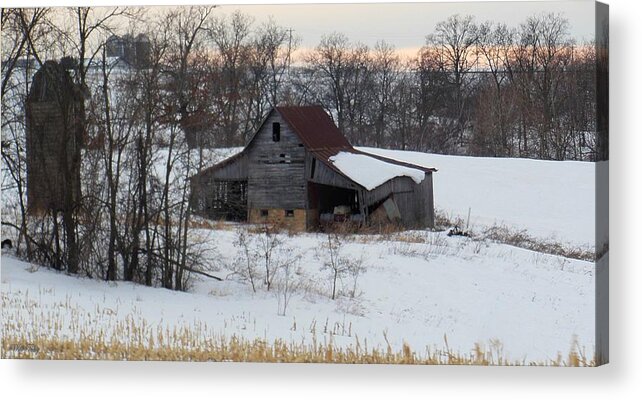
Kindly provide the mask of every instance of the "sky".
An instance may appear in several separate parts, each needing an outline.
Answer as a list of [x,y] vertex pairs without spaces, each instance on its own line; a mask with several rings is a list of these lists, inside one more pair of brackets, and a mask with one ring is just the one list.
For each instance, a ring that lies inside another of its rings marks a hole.
[[278,24],[292,29],[302,38],[301,46],[305,48],[314,47],[325,33],[338,32],[347,35],[350,40],[371,46],[382,39],[400,49],[421,47],[425,42],[426,35],[432,32],[436,24],[454,14],[474,15],[478,22],[490,20],[516,26],[531,15],[548,12],[563,13],[570,21],[571,35],[579,41],[592,40],[594,29],[594,2],[581,0],[572,1],[520,2],[413,3],[327,4],[247,5],[240,6],[223,5],[218,12],[231,13],[235,8],[255,17],[257,22],[266,21],[271,15]]
[[[314,4],[312,0],[217,0],[98,0],[91,3],[95,5],[119,5],[168,4],[179,5],[220,3],[216,14],[228,15],[237,9],[254,17],[256,25],[273,18],[278,25],[293,29],[293,34],[300,39],[299,50],[313,49],[324,35],[336,32],[343,33],[353,42],[359,42],[372,47],[380,39],[395,46],[398,52],[412,54],[425,43],[425,36],[433,32],[436,24],[454,14],[473,15],[477,22],[491,20],[517,26],[531,15],[550,12],[560,13],[570,20],[570,34],[579,42],[593,40],[595,2],[590,0],[556,1],[506,1],[432,2],[414,3],[397,1],[372,3],[346,3],[322,4]],[[8,0],[9,4],[16,3],[21,6],[43,5],[42,0]],[[44,5],[83,5],[77,1],[53,1]],[[278,2],[287,4],[265,4]],[[255,4],[237,4],[242,2]]]

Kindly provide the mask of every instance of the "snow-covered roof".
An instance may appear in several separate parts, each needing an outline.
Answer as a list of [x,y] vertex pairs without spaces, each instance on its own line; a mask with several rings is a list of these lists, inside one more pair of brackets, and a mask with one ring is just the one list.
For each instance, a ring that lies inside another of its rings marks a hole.
[[339,152],[336,155],[329,157],[329,161],[343,174],[369,191],[396,177],[406,176],[409,177],[418,184],[422,182],[425,177],[425,172],[421,170],[407,167],[386,162],[364,154],[357,154],[349,152]]
[[354,148],[360,152],[369,154],[374,156],[383,157],[392,161],[416,165],[417,167],[434,169],[433,168],[435,161],[428,153],[402,150],[392,150],[369,147],[363,147],[359,146]]

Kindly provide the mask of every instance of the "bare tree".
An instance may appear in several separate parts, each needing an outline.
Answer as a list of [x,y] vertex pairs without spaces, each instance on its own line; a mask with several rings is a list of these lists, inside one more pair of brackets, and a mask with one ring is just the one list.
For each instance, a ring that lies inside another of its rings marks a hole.
[[375,146],[382,146],[386,144],[384,135],[387,133],[387,119],[391,113],[392,97],[395,84],[399,79],[400,69],[400,58],[396,53],[395,48],[384,41],[379,41],[375,46],[372,62],[373,74],[373,81],[376,105],[373,118],[374,124]]
[[206,37],[215,7],[211,6],[191,6],[183,8],[171,10],[164,15],[158,28],[165,33],[167,39],[168,47],[164,58],[165,68],[164,72],[168,75],[168,91],[171,95],[171,101],[167,103],[168,115],[172,117],[176,115],[185,134],[188,144],[192,147],[198,147],[205,139],[205,130],[209,122],[205,107],[205,98],[199,90],[203,78],[201,65],[204,59],[203,55]]
[[417,73],[411,72],[411,65],[408,63],[402,67],[393,84],[392,90],[390,94],[390,103],[387,110],[387,117],[390,122],[390,127],[391,135],[394,135],[389,145],[394,148],[399,148],[403,150],[410,148],[419,149],[420,140],[415,137],[418,130],[419,115],[421,115],[418,109],[418,101],[419,95]]
[[370,144],[367,139],[371,137],[372,123],[371,117],[372,115],[374,86],[372,78],[373,73],[370,50],[366,45],[356,43],[350,50],[348,54],[348,62],[344,73],[346,77],[345,100],[345,111],[346,120],[344,133],[356,144]]
[[257,281],[261,278],[257,266],[260,255],[255,251],[254,238],[243,228],[238,228],[236,234],[236,239],[234,244],[237,249],[237,255],[235,264],[231,267],[244,279],[246,279],[250,282],[253,292],[257,292]]
[[476,46],[477,40],[477,27],[472,16],[453,15],[446,20],[438,23],[435,28],[435,32],[427,37],[427,46],[432,47],[441,69],[445,74],[452,89],[449,100],[453,111],[451,117],[456,122],[460,145],[464,140],[464,132],[468,121],[467,108],[468,92],[471,87],[471,71],[477,62]]
[[420,51],[414,67],[416,76],[415,86],[417,91],[416,102],[417,132],[414,139],[414,144],[417,150],[445,153],[452,151],[458,130],[457,124],[452,122],[452,110],[449,109],[451,93],[451,85],[447,74],[444,70],[444,64],[442,60],[442,53],[432,46],[424,46]]
[[287,308],[293,296],[300,284],[294,278],[298,265],[299,258],[298,257],[292,262],[286,263],[281,267],[279,277],[276,282],[277,309],[277,313],[282,316],[286,316]]
[[[491,155],[512,155],[511,135],[509,133],[509,126],[510,104],[506,102],[505,88],[509,79],[507,68],[510,64],[509,55],[514,43],[514,32],[504,24],[494,24],[490,22],[479,25],[478,36],[478,48],[484,59],[483,63],[492,78],[494,91],[489,107],[491,107],[490,113],[478,112],[477,116],[491,121],[490,128],[485,136],[490,136],[493,150]],[[483,102],[480,106],[489,103]]]
[[292,35],[292,30],[277,25],[272,19],[258,28],[251,39],[248,48],[247,68],[250,76],[247,85],[247,91],[244,108],[244,115],[245,123],[242,129],[241,134],[244,142],[248,135],[252,133],[257,129],[271,107],[278,106],[281,98],[281,92],[290,71],[292,54],[297,45],[297,40]]
[[[218,99],[218,109],[220,113],[219,125],[222,131],[225,146],[231,146],[235,144],[235,137],[240,127],[240,114],[242,106],[242,100],[246,82],[244,78],[248,66],[249,50],[250,27],[253,21],[250,17],[237,11],[231,15],[230,19],[218,18],[212,25],[209,38],[214,44],[220,58],[219,70],[220,78],[218,82],[220,86],[220,95]],[[243,141],[248,133],[243,131],[242,136]]]
[[[553,136],[562,132],[555,125],[559,121],[557,109],[559,99],[558,90],[563,71],[570,58],[568,33],[569,25],[568,20],[557,14],[549,13],[530,17],[520,26],[518,44],[515,48],[515,62],[521,73],[518,80],[524,100],[523,115],[522,119],[530,125],[535,126],[537,133],[537,156],[544,159],[551,158],[551,148]],[[523,136],[528,133],[523,129]]]
[[336,33],[322,37],[321,41],[314,51],[308,54],[305,59],[307,66],[312,73],[307,78],[313,80],[312,84],[307,87],[313,92],[310,102],[323,104],[325,108],[331,112],[340,130],[355,144],[366,143],[372,129],[373,73],[370,50],[367,46],[359,43],[352,44],[345,35]]
[[270,225],[266,224],[261,227],[261,232],[258,236],[257,241],[257,248],[256,250],[264,267],[264,283],[268,291],[270,290],[276,273],[280,265],[277,258],[277,253],[284,243]]
[[319,100],[330,110],[336,114],[337,124],[340,131],[345,132],[347,105],[346,93],[347,87],[347,71],[350,55],[348,38],[344,35],[336,33],[322,37],[321,41],[314,51],[306,57],[306,61],[324,85],[320,89],[317,95]]
[[[3,8],[1,11],[2,53],[0,64],[2,73],[1,98],[2,161],[3,177],[2,187],[3,191],[3,226],[17,229],[18,235],[16,246],[17,254],[26,256],[30,260],[34,259],[51,261],[52,249],[35,239],[35,233],[29,231],[30,219],[27,212],[26,193],[27,166],[26,157],[26,122],[25,118],[26,100],[31,87],[31,80],[37,67],[42,64],[46,46],[50,39],[51,28],[50,19],[52,12],[50,8],[16,9]],[[9,211],[13,206],[16,210],[16,220],[8,221]],[[9,198],[16,201],[11,207],[7,207]],[[25,254],[22,253],[22,242],[25,246]],[[6,194],[15,192],[15,197]]]
[[[2,59],[1,68],[2,74],[1,95],[4,100],[11,83],[13,86],[17,83],[12,78],[21,57],[25,57],[28,64],[28,56],[39,58],[39,52],[33,50],[38,48],[38,44],[49,30],[49,22],[48,18],[50,13],[50,8],[16,9],[1,8],[2,52]],[[37,61],[41,64],[40,60]]]

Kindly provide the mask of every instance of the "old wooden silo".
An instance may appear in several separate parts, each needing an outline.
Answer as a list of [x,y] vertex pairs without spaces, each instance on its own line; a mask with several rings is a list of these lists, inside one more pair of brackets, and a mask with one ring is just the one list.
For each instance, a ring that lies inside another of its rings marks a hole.
[[35,73],[26,104],[27,199],[29,212],[39,212],[71,210],[81,197],[80,181],[81,143],[83,136],[82,119],[82,104],[83,100],[81,92],[74,83],[69,73],[61,65],[54,61],[48,61]]

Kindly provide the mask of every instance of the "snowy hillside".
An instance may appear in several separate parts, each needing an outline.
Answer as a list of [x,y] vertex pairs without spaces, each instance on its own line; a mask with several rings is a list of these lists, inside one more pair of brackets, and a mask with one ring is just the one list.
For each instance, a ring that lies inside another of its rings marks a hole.
[[[338,299],[331,300],[331,275],[320,252],[329,236],[322,234],[279,235],[284,253],[297,258],[290,275],[291,299],[284,313],[282,289],[285,271],[277,271],[274,288],[269,292],[261,282],[256,292],[239,271],[239,232],[257,236],[247,225],[216,224],[210,229],[194,229],[192,240],[205,244],[207,273],[223,278],[223,282],[192,274],[188,294],[122,282],[110,283],[74,277],[22,262],[3,253],[1,270],[2,334],[40,335],[73,338],[92,336],[109,337],[113,330],[135,320],[149,329],[166,330],[187,329],[202,337],[216,336],[274,340],[279,338],[289,343],[332,343],[339,346],[365,345],[398,351],[405,342],[416,352],[446,348],[467,354],[477,343],[512,360],[545,362],[568,354],[575,340],[590,358],[594,350],[594,264],[466,237],[449,237],[443,232],[411,231],[388,235],[352,235],[344,239],[343,254],[363,263],[355,285],[355,276],[345,275],[338,282]],[[488,159],[362,148],[359,150],[438,169],[434,176],[435,206],[452,217],[466,217],[470,206],[473,229],[502,224],[540,238],[557,240],[574,246],[594,246],[594,163],[554,162],[517,159]],[[206,166],[242,150],[234,147],[205,153]],[[160,150],[156,164],[159,177],[168,154]],[[8,198],[3,191],[3,212],[7,211]]]
[[[546,361],[568,353],[575,338],[589,355],[593,353],[594,301],[593,265],[587,262],[540,254],[510,246],[479,242],[467,238],[449,237],[442,233],[414,232],[388,237],[356,236],[345,245],[346,254],[363,258],[364,271],[359,278],[355,299],[346,294],[352,283],[347,278],[339,283],[343,294],[335,301],[329,299],[330,281],[315,250],[322,246],[326,237],[321,234],[305,234],[282,238],[302,256],[293,276],[298,287],[283,317],[279,313],[278,292],[261,289],[254,294],[249,284],[230,271],[237,255],[234,230],[202,230],[198,233],[211,244],[212,273],[224,278],[223,282],[194,276],[190,293],[181,293],[120,282],[108,283],[72,277],[24,263],[7,256],[2,257],[2,316],[5,332],[19,326],[31,333],[54,334],[64,337],[98,334],[109,336],[110,328],[130,320],[139,321],[152,328],[195,329],[203,335],[239,336],[244,338],[281,339],[294,343],[331,342],[339,346],[362,344],[385,349],[388,343],[397,351],[405,341],[414,351],[423,352],[427,347],[443,349],[445,334],[450,349],[468,353],[477,342],[487,348],[494,347],[511,360]],[[42,316],[58,321],[55,329]]]
[[[459,218],[466,220],[470,207],[471,213],[470,223],[473,229],[501,225],[517,230],[526,230],[528,234],[541,239],[549,239],[572,246],[593,248],[595,241],[595,164],[589,162],[567,161],[547,161],[530,159],[473,157],[441,155],[419,152],[357,147],[361,151],[427,167],[435,167],[438,171],[433,175],[434,185],[435,207],[452,219]],[[243,148],[220,149],[214,153],[217,157],[233,155]]]
[[434,186],[435,206],[453,218],[460,217],[466,219],[470,207],[471,211],[470,221],[473,228],[502,225],[521,230],[526,229],[529,234],[542,239],[550,239],[575,246],[595,247],[595,164],[588,162],[566,161],[548,161],[525,159],[470,157],[440,155],[416,152],[388,150],[360,147],[359,150],[401,161],[439,169],[434,175]]

